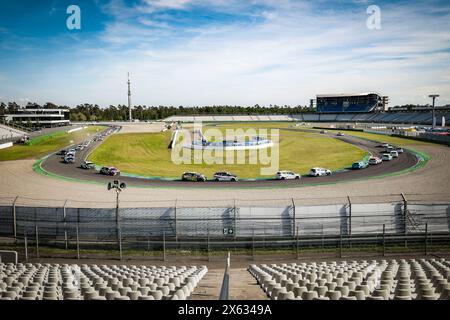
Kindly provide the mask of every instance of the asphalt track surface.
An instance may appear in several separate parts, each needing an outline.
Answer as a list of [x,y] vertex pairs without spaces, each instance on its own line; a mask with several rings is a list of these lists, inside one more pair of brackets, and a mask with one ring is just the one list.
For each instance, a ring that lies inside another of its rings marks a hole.
[[[302,176],[300,180],[277,180],[273,179],[231,182],[217,182],[213,181],[199,182],[186,182],[179,180],[163,180],[123,176],[115,177],[131,186],[142,187],[148,186],[155,187],[185,187],[190,188],[195,186],[197,188],[228,188],[232,187],[245,188],[262,187],[266,188],[287,187],[295,187],[303,185],[315,185],[335,183],[347,181],[365,179],[382,175],[391,174],[410,168],[417,164],[418,160],[414,154],[410,153],[405,150],[398,158],[359,170],[345,169],[339,172],[335,172],[330,176],[316,177]],[[60,155],[53,154],[48,157],[42,162],[41,167],[46,171],[60,176],[87,181],[95,181],[101,183],[107,183],[111,181],[113,177],[100,174],[95,170],[87,170],[80,168],[81,164],[89,154],[91,152],[103,142],[98,141],[82,151],[78,151],[76,155],[76,162],[72,164],[65,164]],[[327,133],[328,138],[335,138],[354,145],[375,155],[379,156],[383,149],[376,143],[355,137],[349,136],[338,137]]]

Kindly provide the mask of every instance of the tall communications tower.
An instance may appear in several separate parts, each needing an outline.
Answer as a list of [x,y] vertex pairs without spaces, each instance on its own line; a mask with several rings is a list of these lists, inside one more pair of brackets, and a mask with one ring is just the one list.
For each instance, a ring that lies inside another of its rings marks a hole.
[[132,118],[131,105],[131,94],[130,83],[129,72],[128,75],[128,82],[127,80],[128,88],[128,101],[129,117],[129,122],[132,122]]

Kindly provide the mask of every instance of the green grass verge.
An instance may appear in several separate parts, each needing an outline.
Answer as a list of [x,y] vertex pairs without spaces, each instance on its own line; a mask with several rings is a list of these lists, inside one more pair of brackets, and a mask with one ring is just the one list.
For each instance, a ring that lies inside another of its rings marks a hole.
[[[234,154],[235,164],[226,164],[225,156],[214,155],[216,160],[221,161],[225,164],[208,164],[204,162],[200,164],[175,164],[171,159],[171,150],[167,148],[171,137],[171,131],[157,133],[135,133],[115,135],[110,137],[89,156],[89,160],[99,165],[108,165],[117,167],[123,172],[148,177],[179,178],[183,171],[196,171],[201,172],[210,177],[217,171],[227,171],[232,172],[243,178],[268,178],[261,175],[260,170],[270,165],[250,164],[248,151],[245,157],[245,164],[236,164],[236,154]],[[291,170],[303,174],[307,173],[313,166],[325,167],[335,171],[345,168],[367,156],[367,152],[350,144],[313,133],[300,132],[280,129],[279,134],[279,170]],[[244,129],[252,128],[256,129],[289,128],[293,123],[242,123],[240,124],[222,124],[208,127],[225,132],[226,129],[233,129],[240,128]],[[275,168],[271,174],[275,173],[278,168]],[[190,160],[194,163],[193,155]]]
[[31,139],[29,143],[25,145],[15,145],[12,147],[0,150],[0,161],[27,159],[37,159],[63,148],[73,143],[79,143],[85,140],[90,135],[97,133],[105,128],[104,126],[89,126],[88,128],[70,133],[64,130],[41,136]]
[[63,136],[63,135],[67,134],[67,130],[62,130],[60,131],[59,131],[43,135],[31,139],[25,144],[28,146],[36,145],[37,144],[41,144],[46,141],[59,136]]
[[[231,247],[218,249],[212,248],[209,251],[205,248],[182,248],[176,249],[170,248],[165,251],[166,256],[185,258],[224,256],[229,252],[235,256],[256,256],[260,257],[269,256],[294,256],[298,253],[295,245],[279,248],[265,248],[259,247],[252,250],[252,248],[235,248]],[[425,248],[424,243],[411,243],[406,246],[402,244],[386,244],[386,254],[424,254]],[[376,244],[369,245],[359,244],[353,244],[350,246],[346,243],[342,249],[343,255],[350,254],[368,254],[381,255],[384,246]],[[73,257],[78,254],[72,240],[68,250],[60,247],[40,246],[39,253],[41,257]],[[119,252],[117,248],[101,249],[90,249],[82,248],[83,244],[81,242],[80,247],[80,256],[84,258],[88,257],[95,258],[113,259],[119,257]],[[124,258],[131,259],[138,259],[147,257],[162,258],[164,252],[162,248],[149,250],[141,249],[128,249],[124,248],[122,252]],[[299,257],[309,255],[332,254],[338,255],[341,251],[339,247],[333,246],[314,246],[310,247],[299,245],[298,252]],[[446,244],[432,244],[428,243],[428,252],[430,255],[434,252],[450,252],[450,245]],[[13,250],[23,253],[23,245],[14,245],[0,244],[0,249],[7,250]],[[36,254],[35,246],[30,244],[28,248],[28,253],[33,258]],[[270,240],[266,242],[270,245]]]

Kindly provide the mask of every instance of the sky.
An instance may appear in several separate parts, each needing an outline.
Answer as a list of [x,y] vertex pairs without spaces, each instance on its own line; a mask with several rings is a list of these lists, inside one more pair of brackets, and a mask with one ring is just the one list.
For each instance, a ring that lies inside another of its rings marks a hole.
[[[438,93],[437,105],[450,104],[450,4],[449,0],[401,1],[338,0],[334,1],[316,0],[306,1],[280,0],[55,0],[0,1],[0,102],[15,101],[23,106],[30,101],[42,104],[49,102],[71,106],[83,103],[95,103],[102,107],[127,103],[127,71],[131,75],[132,105],[200,106],[205,105],[309,105],[309,100],[317,94],[363,92],[374,91],[390,97],[390,106],[406,104],[425,104],[430,102],[429,94]],[[80,29],[68,29],[66,23],[71,16],[66,10],[71,4],[80,7]],[[379,28],[369,28],[366,21],[374,17],[368,6],[376,5],[380,11]]]

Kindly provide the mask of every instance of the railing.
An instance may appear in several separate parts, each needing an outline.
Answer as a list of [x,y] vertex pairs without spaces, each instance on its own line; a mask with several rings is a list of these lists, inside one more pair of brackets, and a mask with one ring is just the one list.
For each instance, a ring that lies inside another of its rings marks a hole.
[[230,263],[230,254],[228,251],[228,257],[227,255],[225,270],[219,297],[219,300],[229,300],[229,289],[230,277],[229,273]]
[[[96,240],[80,237],[77,229],[65,239],[57,239],[40,235],[39,227],[22,237],[12,238],[3,238],[0,244],[0,250],[13,250],[18,252],[20,262],[36,258],[102,259],[115,260],[158,260],[162,261],[198,259],[209,261],[222,257],[232,252],[234,256],[248,260],[300,259],[304,257],[317,256],[333,258],[342,258],[356,256],[390,256],[402,254],[427,255],[438,255],[442,253],[448,254],[450,250],[450,233],[430,233],[426,226],[423,232],[410,233],[405,235],[394,235],[383,232],[356,236],[341,235],[291,238],[276,238],[218,239],[211,239],[207,238],[190,240],[177,240],[173,238],[167,239],[163,237],[148,239],[123,239],[119,236],[119,241]],[[220,297],[227,298],[229,278],[229,261],[227,261]]]

